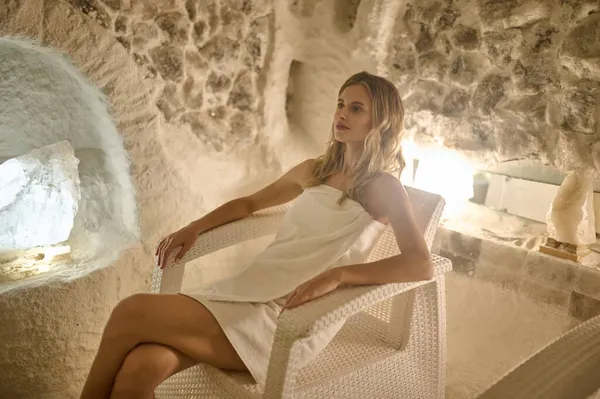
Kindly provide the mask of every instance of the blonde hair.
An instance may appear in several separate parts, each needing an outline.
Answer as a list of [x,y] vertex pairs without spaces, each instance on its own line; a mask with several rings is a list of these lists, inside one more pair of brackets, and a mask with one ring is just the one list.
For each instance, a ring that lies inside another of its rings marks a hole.
[[[365,189],[373,178],[380,174],[385,172],[394,174],[402,171],[405,165],[401,145],[403,126],[404,110],[400,96],[395,86],[387,79],[365,72],[360,72],[350,77],[342,86],[339,91],[339,96],[347,87],[357,84],[361,84],[367,89],[372,101],[372,108],[371,112],[373,125],[364,142],[364,150],[357,161],[346,173],[347,183],[343,190],[339,203],[343,202],[347,197],[364,205],[362,201]],[[318,158],[312,172],[312,179],[307,186],[314,186],[324,184],[333,174],[343,170],[345,150],[345,145],[334,138],[334,128],[332,123],[330,139],[324,154]]]

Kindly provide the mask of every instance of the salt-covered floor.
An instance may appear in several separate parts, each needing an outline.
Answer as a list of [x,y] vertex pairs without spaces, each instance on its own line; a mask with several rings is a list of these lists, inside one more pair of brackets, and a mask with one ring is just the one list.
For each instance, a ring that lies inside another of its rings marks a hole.
[[446,398],[452,399],[474,398],[499,377],[559,335],[578,324],[578,321],[561,312],[554,306],[537,302],[516,292],[505,289],[492,283],[452,272],[447,275],[447,341],[448,353]]

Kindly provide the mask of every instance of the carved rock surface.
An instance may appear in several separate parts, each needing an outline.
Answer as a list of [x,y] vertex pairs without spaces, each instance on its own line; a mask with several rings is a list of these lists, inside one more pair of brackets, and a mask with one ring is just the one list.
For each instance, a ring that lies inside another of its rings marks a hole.
[[[408,134],[423,145],[439,146],[441,132],[448,127],[446,116],[461,122],[452,125],[454,131],[444,134],[442,142],[445,147],[465,153],[474,164],[482,167],[510,160],[535,160],[567,171],[583,165],[593,166],[600,164],[597,151],[590,154],[589,144],[600,137],[600,2],[589,0],[542,1],[528,0],[458,0],[450,2],[409,0],[399,22],[395,25],[386,63],[389,76],[401,90],[407,112],[405,124]],[[492,147],[487,140],[477,140],[483,125],[494,140]],[[429,123],[418,123],[420,111],[432,112]]]
[[[260,79],[273,38],[272,13],[273,1],[226,0],[216,1],[173,0],[154,2],[142,0],[68,0],[74,7],[112,33],[139,65],[145,78],[152,80],[159,94],[154,103],[166,122],[179,126],[184,126],[204,144],[219,152],[243,151],[245,141],[223,140],[221,135],[231,133],[219,129],[239,123],[229,120],[215,125],[209,116],[217,107],[225,107],[229,110],[223,114],[228,118],[238,115],[237,120],[241,118],[234,110],[239,111],[248,122],[246,127],[257,130],[262,116],[258,107],[262,84]],[[344,29],[351,28],[360,1],[354,1],[346,8],[343,2],[339,2],[337,23]],[[305,3],[290,6],[294,13],[309,15],[318,2],[309,1]],[[198,135],[198,125],[209,128]],[[252,137],[256,137],[260,131],[246,132]]]
[[562,64],[578,76],[585,79],[590,79],[600,81],[600,13],[594,13],[585,19],[582,23],[571,30],[563,42],[560,54]]

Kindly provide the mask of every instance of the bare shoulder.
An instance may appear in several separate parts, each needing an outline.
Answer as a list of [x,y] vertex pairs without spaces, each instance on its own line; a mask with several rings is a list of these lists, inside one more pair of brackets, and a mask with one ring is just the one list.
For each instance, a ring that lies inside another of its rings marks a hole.
[[370,191],[378,197],[389,200],[404,200],[408,198],[406,190],[398,178],[388,173],[381,173],[374,179],[369,188]]
[[298,168],[304,170],[304,171],[308,171],[312,173],[312,171],[315,165],[316,165],[317,159],[313,158],[309,158],[311,159],[307,159],[297,165]]
[[381,173],[372,181],[367,190],[366,199],[369,206],[374,214],[389,218],[398,217],[398,212],[405,213],[401,211],[410,209],[408,195],[405,188],[398,178],[388,173]]
[[289,178],[302,187],[306,185],[308,181],[310,181],[312,177],[312,173],[316,164],[317,159],[308,159],[298,164],[294,167],[288,172]]
[[244,200],[248,205],[250,213],[269,207],[283,204],[292,200],[302,193],[307,181],[310,180],[315,161],[309,159],[296,165],[283,174],[279,179],[260,190],[244,198]]

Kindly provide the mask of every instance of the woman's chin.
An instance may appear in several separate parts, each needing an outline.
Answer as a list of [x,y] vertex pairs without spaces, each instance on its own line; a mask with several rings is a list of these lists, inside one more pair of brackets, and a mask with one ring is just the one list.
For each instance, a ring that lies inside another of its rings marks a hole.
[[339,142],[343,143],[347,141],[347,134],[345,134],[346,132],[342,130],[338,130],[336,129],[334,133],[334,139]]

